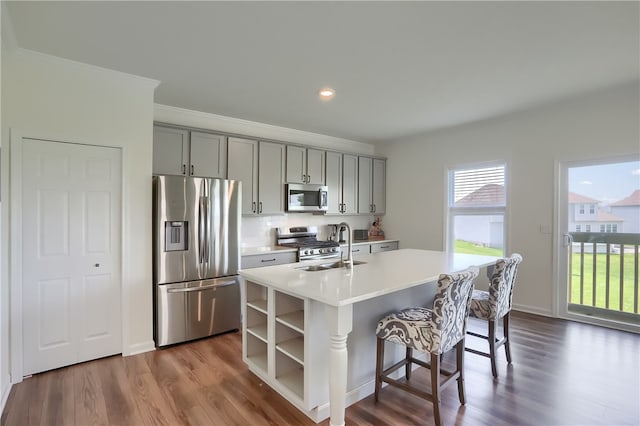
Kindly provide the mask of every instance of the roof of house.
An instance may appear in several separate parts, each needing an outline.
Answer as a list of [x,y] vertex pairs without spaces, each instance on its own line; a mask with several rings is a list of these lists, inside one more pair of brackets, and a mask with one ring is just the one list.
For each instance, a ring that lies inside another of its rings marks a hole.
[[636,189],[632,194],[625,198],[610,204],[610,206],[640,206],[640,189]]
[[486,206],[505,205],[505,191],[504,186],[496,184],[486,184],[455,202],[455,206]]
[[595,203],[599,203],[599,200],[598,200],[585,196],[573,192],[569,192],[569,202],[570,204],[583,203],[587,203],[591,204]]
[[598,211],[596,220],[599,222],[621,222],[625,220],[622,218],[607,212],[602,211]]

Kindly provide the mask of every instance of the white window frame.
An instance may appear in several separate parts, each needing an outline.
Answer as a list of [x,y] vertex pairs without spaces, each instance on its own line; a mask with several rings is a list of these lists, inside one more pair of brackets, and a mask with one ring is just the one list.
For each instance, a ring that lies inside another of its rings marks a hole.
[[[508,215],[510,198],[508,180],[508,170],[509,166],[506,161],[492,161],[492,162],[468,164],[454,165],[447,167],[446,171],[445,186],[445,220],[446,222],[444,240],[445,251],[453,254],[455,243],[453,239],[454,231],[455,216],[469,215],[476,216],[503,215],[503,253],[505,256],[509,253],[508,240],[509,242],[508,233],[509,225]],[[457,208],[451,206],[454,195],[454,186],[452,180],[453,176],[456,171],[461,171],[487,168],[504,167],[505,206],[477,207],[469,207]]]

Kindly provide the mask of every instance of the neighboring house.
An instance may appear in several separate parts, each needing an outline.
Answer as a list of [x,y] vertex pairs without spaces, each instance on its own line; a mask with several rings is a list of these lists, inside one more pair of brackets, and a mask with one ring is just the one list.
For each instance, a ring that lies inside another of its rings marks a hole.
[[[502,249],[504,242],[503,228],[504,216],[500,215],[477,216],[472,215],[468,216],[457,216],[455,220],[455,235],[457,239],[483,246]],[[495,184],[486,184],[478,189],[455,202],[455,207],[480,207],[499,206],[505,204],[505,193],[504,186]]]
[[624,230],[620,230],[617,232],[634,233],[640,233],[640,189],[637,189],[629,196],[610,205],[610,212],[616,216],[622,218],[624,221]]
[[595,199],[571,192],[569,192],[569,226],[568,228],[570,232],[599,232],[616,233],[623,232],[623,223],[625,223],[625,219],[614,214],[601,210],[599,206],[599,201]]

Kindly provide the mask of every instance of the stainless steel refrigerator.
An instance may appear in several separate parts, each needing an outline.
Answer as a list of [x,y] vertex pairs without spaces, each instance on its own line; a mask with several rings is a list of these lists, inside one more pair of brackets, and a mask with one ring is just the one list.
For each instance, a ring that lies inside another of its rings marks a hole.
[[238,275],[240,263],[241,181],[173,176],[153,176],[153,237],[154,253],[153,257],[154,305],[154,333],[157,346],[163,346],[239,329],[240,325],[240,293]]

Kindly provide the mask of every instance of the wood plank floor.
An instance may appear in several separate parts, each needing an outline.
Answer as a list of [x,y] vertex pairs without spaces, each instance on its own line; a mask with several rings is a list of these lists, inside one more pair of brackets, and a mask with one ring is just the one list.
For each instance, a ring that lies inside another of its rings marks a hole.
[[[241,360],[241,338],[238,332],[126,358],[115,356],[36,375],[13,387],[1,418],[1,425],[308,425],[313,423],[250,372]],[[498,357],[499,379],[493,380],[488,359],[467,353],[465,359],[467,403],[464,407],[458,404],[456,385],[445,389],[442,398],[442,419],[445,424],[470,425],[640,425],[640,336],[593,326],[514,312],[512,322],[512,348],[514,363],[507,367],[503,349]],[[431,404],[396,388],[387,387],[381,391],[381,401],[377,404],[369,397],[348,408],[346,418],[348,425],[376,425],[433,424]],[[411,381],[425,385],[429,384],[426,372],[416,372]],[[468,338],[468,345],[479,347],[483,343]],[[475,329],[485,325],[475,323],[470,326]]]

